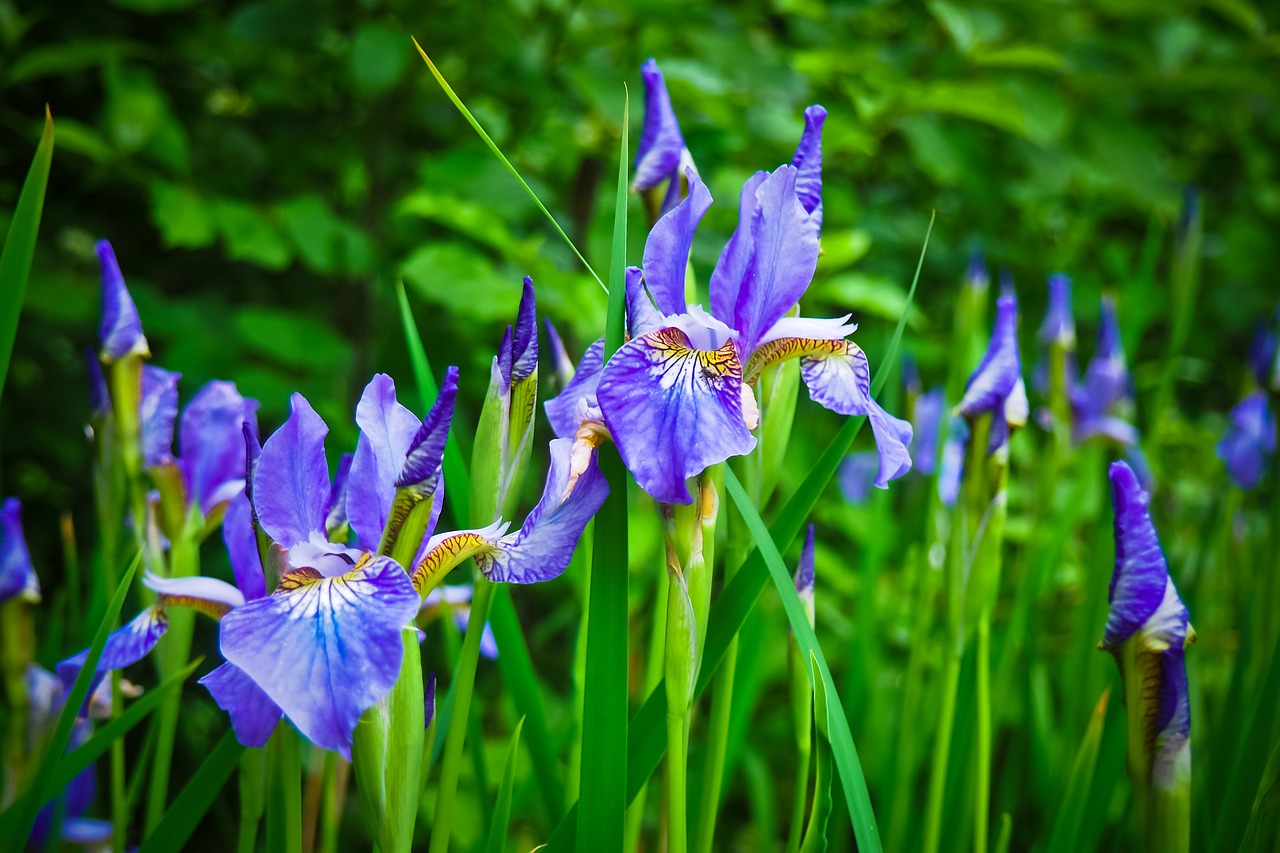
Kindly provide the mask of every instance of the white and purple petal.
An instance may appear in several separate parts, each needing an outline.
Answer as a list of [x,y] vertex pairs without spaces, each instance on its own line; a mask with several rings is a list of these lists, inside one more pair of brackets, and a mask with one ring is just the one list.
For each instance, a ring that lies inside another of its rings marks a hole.
[[143,585],[157,593],[161,606],[177,605],[186,606],[215,618],[220,618],[232,609],[242,606],[247,599],[237,587],[215,578],[203,576],[165,578],[149,571],[143,578]]
[[1061,273],[1055,273],[1048,278],[1048,304],[1045,317],[1038,333],[1039,341],[1045,345],[1056,344],[1069,348],[1074,348],[1076,337],[1074,319],[1071,301],[1071,277]]
[[325,507],[330,490],[330,480],[324,445],[328,427],[302,395],[295,392],[291,398],[291,413],[288,419],[265,443],[255,466],[252,490],[252,498],[257,517],[263,529],[273,541],[287,548],[310,539],[312,533],[324,531]]
[[1020,361],[1016,335],[1017,329],[1017,306],[1015,297],[1005,296],[997,301],[997,314],[989,345],[979,365],[969,378],[964,395],[955,409],[960,413],[971,418],[986,413],[1002,413],[1007,399],[1012,395],[1021,378]]
[[1101,648],[1112,650],[1147,625],[1166,599],[1167,588],[1171,586],[1166,563],[1148,511],[1149,496],[1142,488],[1133,470],[1122,460],[1110,465],[1109,474],[1113,492],[1115,548],[1115,567],[1109,589],[1110,610]]
[[686,308],[686,274],[694,233],[700,221],[712,203],[712,196],[691,166],[686,172],[689,183],[689,196],[682,201],[658,220],[649,233],[644,249],[642,265],[646,284],[656,306],[661,313],[671,315],[683,313]]
[[567,386],[575,374],[575,367],[567,352],[563,342],[549,317],[544,317],[544,327],[552,353],[553,365],[562,387]]
[[100,265],[102,289],[102,320],[100,328],[100,341],[103,360],[109,363],[130,355],[150,356],[148,343],[143,333],[138,312],[126,285],[113,249],[108,241],[102,240],[97,244],[96,249]]
[[179,433],[180,437],[181,466],[189,500],[198,503],[202,513],[208,515],[215,506],[225,503],[243,488],[245,471],[245,454],[242,428],[247,424],[256,434],[256,419],[257,401],[244,398],[232,382],[214,380],[206,384],[187,405],[182,414]]
[[366,386],[356,410],[356,422],[361,429],[348,478],[346,504],[346,513],[360,546],[368,551],[377,549],[394,501],[396,481],[404,467],[410,446],[422,424],[412,412],[397,401],[394,381],[385,374],[376,374]]
[[0,504],[0,602],[19,596],[25,601],[40,602],[40,585],[32,563],[21,521],[21,504],[19,499],[10,497]]
[[812,606],[813,596],[815,587],[814,556],[814,524],[809,524],[805,541],[794,577],[794,582],[797,593]]
[[285,575],[277,592],[232,611],[221,621],[220,646],[224,657],[247,674],[304,734],[316,744],[349,757],[353,732],[361,713],[385,697],[398,677],[403,650],[401,632],[415,616],[420,600],[406,572],[388,557],[371,557],[341,576],[325,578],[315,571],[301,570]]
[[242,745],[255,748],[265,746],[283,715],[279,706],[242,670],[230,663],[224,663],[198,681],[209,690],[217,705],[229,714],[233,730]]

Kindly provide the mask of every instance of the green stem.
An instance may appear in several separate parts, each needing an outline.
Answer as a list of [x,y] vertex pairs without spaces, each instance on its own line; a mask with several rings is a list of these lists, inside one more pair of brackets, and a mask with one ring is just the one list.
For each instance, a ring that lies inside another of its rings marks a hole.
[[921,849],[925,853],[937,853],[939,846],[942,808],[944,799],[948,763],[956,708],[962,650],[956,647],[947,654],[944,667],[942,683],[942,703],[936,735],[925,818],[924,842]]
[[991,607],[986,605],[981,612],[977,626],[977,751],[976,784],[974,801],[975,813],[975,828],[974,837],[976,853],[986,853],[988,846],[991,777],[992,729],[991,708],[990,639]]
[[338,753],[325,750],[322,769],[321,820],[319,850],[323,853],[336,853],[338,846],[338,835],[341,817],[337,791]]
[[[663,653],[665,640],[669,586],[665,571],[654,572],[656,581],[651,638],[647,655],[643,697],[645,701],[662,680],[664,664]],[[639,789],[627,810],[624,834],[624,853],[634,853],[638,849],[640,833],[643,823],[648,787],[647,783]]]
[[687,848],[686,795],[686,776],[685,715],[669,715],[667,717],[667,735],[668,753],[667,762],[668,820],[667,853],[685,853]]
[[247,749],[242,757],[239,768],[240,818],[237,853],[254,853],[257,841],[258,827],[262,817],[267,749]]
[[470,617],[454,684],[454,706],[446,741],[430,845],[430,853],[448,853],[456,791],[479,654],[479,648],[484,625],[487,621],[495,587],[483,578],[477,578]]
[[786,849],[787,853],[796,853],[799,849],[803,833],[805,812],[808,801],[808,780],[811,761],[811,746],[799,749],[791,822]]

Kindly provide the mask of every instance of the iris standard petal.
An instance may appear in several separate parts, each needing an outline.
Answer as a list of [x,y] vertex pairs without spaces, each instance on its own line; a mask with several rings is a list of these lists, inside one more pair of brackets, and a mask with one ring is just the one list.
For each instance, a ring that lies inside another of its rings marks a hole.
[[542,496],[519,530],[496,540],[491,548],[475,555],[475,563],[491,582],[530,583],[547,581],[559,576],[567,566],[585,526],[603,503],[610,490],[593,456],[583,471],[575,476],[571,464],[572,439],[564,438],[550,441],[550,466]]
[[655,187],[676,175],[685,145],[667,90],[664,78],[655,60],[651,58],[643,64],[641,71],[645,89],[645,114],[641,137],[637,147],[635,163],[636,173],[634,185],[637,190],[644,191]]
[[[342,453],[331,486],[330,494],[328,499],[325,526],[326,538],[332,539],[349,525],[347,505],[348,486],[350,471],[354,458],[353,453]],[[346,541],[343,535],[340,541]]]
[[567,352],[564,344],[550,318],[544,317],[544,327],[552,354],[553,366],[560,381],[562,388],[568,385],[575,373],[575,367]]
[[101,352],[103,360],[109,363],[130,355],[150,356],[150,351],[142,329],[138,312],[127,288],[113,249],[108,241],[102,239],[96,247],[101,273],[103,310],[100,331]]
[[1160,607],[1165,598],[1169,579],[1166,562],[1147,508],[1149,496],[1142,488],[1133,470],[1123,461],[1112,462],[1109,470],[1114,504],[1115,566],[1109,589],[1110,610],[1101,648],[1113,650],[1144,626]]
[[239,742],[246,747],[264,747],[283,715],[279,706],[242,670],[230,663],[224,663],[199,680],[210,692],[218,706],[228,712],[233,729]]
[[291,413],[288,419],[265,443],[255,467],[253,487],[253,501],[258,520],[270,538],[286,548],[310,539],[312,532],[323,531],[326,503],[330,489],[330,480],[324,445],[328,427],[302,395],[295,392],[291,398]]
[[621,347],[605,367],[596,392],[604,418],[625,463],[643,489],[658,501],[684,505],[692,502],[685,480],[732,456],[744,455],[754,448],[755,440],[744,421],[742,373],[736,347],[732,340],[711,351],[693,349],[687,334],[676,328],[667,328],[636,338]]
[[857,330],[858,324],[848,322],[852,315],[847,314],[839,318],[784,317],[774,324],[772,328],[762,336],[756,347],[784,338],[806,338],[824,340],[837,340],[845,338]]
[[735,321],[735,312],[739,296],[747,271],[753,245],[751,230],[752,215],[757,205],[757,190],[769,175],[767,171],[758,171],[745,182],[740,195],[738,224],[722,251],[710,278],[709,289],[712,314],[729,324]]
[[1217,454],[1223,461],[1232,480],[1242,489],[1252,489],[1256,487],[1267,470],[1267,460],[1276,450],[1276,422],[1266,392],[1259,388],[1248,395],[1231,410],[1227,430],[1217,446]]
[[818,230],[796,195],[797,169],[785,164],[763,180],[756,191],[756,204],[751,215],[749,232],[751,245],[732,317],[720,317],[742,335],[739,344],[743,353],[751,353],[766,333],[795,306],[812,280],[819,253]]
[[[95,678],[106,672],[124,668],[133,664],[145,657],[155,646],[168,627],[168,621],[163,609],[157,606],[152,606],[142,610],[130,623],[109,634],[95,672]],[[84,649],[79,653],[60,662],[55,669],[68,694],[88,656],[89,649]]]
[[420,599],[405,571],[388,557],[367,557],[345,574],[327,579],[311,568],[287,573],[276,592],[231,611],[221,621],[220,646],[226,660],[243,670],[309,739],[321,747],[336,750],[349,759],[353,731],[362,712],[386,696],[398,676],[403,650],[401,631],[416,615]]
[[361,547],[367,550],[377,550],[394,500],[396,481],[405,465],[410,445],[421,426],[419,419],[407,408],[397,401],[394,381],[385,374],[377,374],[366,386],[356,410],[356,422],[361,429],[348,478],[346,512]]
[[587,399],[593,407],[596,403],[596,395],[603,368],[604,339],[600,338],[587,349],[571,379],[559,395],[546,401],[543,406],[556,437],[572,437],[580,425],[577,416],[579,400]]
[[222,532],[236,584],[246,599],[260,598],[266,594],[265,578],[252,517],[252,509],[247,496],[243,492],[230,499],[222,526]]
[[822,105],[811,105],[804,111],[805,127],[791,163],[797,170],[796,193],[803,207],[809,213],[817,228],[821,229],[823,213],[821,193],[822,189],[822,155],[821,142],[823,125],[828,112]]
[[178,382],[181,375],[149,364],[142,367],[139,412],[140,433],[145,464],[151,468],[171,462],[175,420],[178,413]]
[[201,576],[174,578],[165,578],[149,571],[144,577],[143,584],[157,594],[160,606],[178,605],[188,607],[218,620],[234,608],[242,606],[246,600],[244,594],[236,587],[216,578]]
[[224,503],[243,488],[245,469],[245,457],[242,427],[246,423],[256,431],[257,401],[242,397],[233,382],[215,380],[205,385],[187,405],[182,414],[179,431],[182,470],[189,500],[198,503],[205,516],[217,505]]
[[686,309],[686,274],[694,232],[703,216],[712,204],[712,196],[691,166],[686,171],[689,183],[689,196],[661,217],[650,231],[645,244],[642,267],[646,284],[657,308],[661,313],[671,315],[684,313]]
[[25,601],[38,602],[41,596],[39,582],[32,563],[21,522],[21,502],[12,496],[0,504],[0,602],[20,595]]
[[630,337],[637,337],[665,326],[662,315],[655,306],[645,285],[643,271],[636,267],[627,267],[625,273],[627,326]]
[[438,482],[446,443],[457,396],[458,370],[457,366],[449,366],[435,402],[411,442],[402,468],[394,484],[397,489],[407,489],[424,498],[433,494]]
[[986,413],[1000,413],[1021,378],[1019,353],[1016,336],[1017,326],[1017,306],[1015,297],[1004,296],[997,301],[997,315],[989,345],[979,365],[969,378],[964,395],[956,409],[958,413],[971,417]]
[[1127,368],[1114,299],[1105,293],[1101,299],[1099,338],[1094,356],[1089,363],[1082,381],[1076,388],[1072,397],[1073,418],[1078,432],[1087,424],[1105,416],[1126,417],[1132,407],[1132,384]]
[[538,360],[538,340],[536,318],[536,299],[533,281],[528,275],[523,278],[522,294],[518,309],[513,340],[511,368],[509,382],[513,385],[525,380],[537,370]]

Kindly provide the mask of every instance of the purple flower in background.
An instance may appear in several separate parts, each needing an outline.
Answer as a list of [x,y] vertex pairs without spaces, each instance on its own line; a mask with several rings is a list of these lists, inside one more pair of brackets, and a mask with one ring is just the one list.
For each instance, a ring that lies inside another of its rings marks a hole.
[[965,447],[968,437],[968,428],[965,419],[958,415],[950,415],[947,424],[947,432],[940,459],[938,474],[938,493],[943,506],[954,507],[958,499],[964,468]]
[[1259,322],[1256,329],[1255,336],[1250,349],[1249,361],[1256,383],[1261,387],[1280,391],[1280,307],[1269,321]]
[[1217,446],[1217,454],[1223,461],[1232,480],[1242,489],[1252,489],[1256,487],[1265,473],[1267,461],[1276,451],[1276,420],[1265,391],[1258,389],[1248,395],[1230,411],[1228,428]]
[[108,241],[102,239],[96,247],[101,269],[103,310],[100,330],[101,358],[106,364],[131,356],[146,357],[150,355],[149,346],[142,329],[139,314],[126,285],[113,249]]
[[1048,278],[1049,297],[1046,314],[1038,333],[1039,342],[1046,346],[1057,344],[1073,350],[1077,339],[1071,301],[1071,278],[1063,273],[1055,273]]
[[1100,649],[1114,653],[1127,686],[1126,695],[1141,697],[1141,707],[1128,707],[1126,712],[1141,719],[1148,739],[1141,749],[1145,764],[1131,768],[1135,784],[1168,790],[1190,778],[1190,718],[1184,648],[1196,639],[1187,611],[1173,583],[1147,508],[1149,499],[1131,468],[1125,462],[1112,463],[1109,474],[1113,491],[1116,563],[1109,590],[1110,611]]
[[1097,436],[1104,436],[1126,446],[1136,445],[1138,438],[1137,429],[1128,421],[1132,417],[1133,403],[1132,383],[1129,375],[1114,300],[1109,294],[1103,294],[1101,302],[1099,337],[1095,353],[1087,368],[1082,381],[1077,385],[1072,394],[1073,433],[1076,443]]
[[[470,605],[475,590],[472,585],[452,585],[442,584],[434,589],[423,599],[420,611],[421,616],[428,621],[436,615],[446,610],[451,611],[457,629],[465,635],[470,617]],[[495,659],[498,654],[498,647],[490,625],[486,623],[482,632],[479,649],[481,654],[490,659]]]
[[172,448],[174,428],[178,413],[178,392],[177,385],[181,375],[147,363],[141,369],[141,393],[139,407],[139,421],[144,463],[149,467],[164,465],[172,461]]
[[878,454],[872,451],[848,454],[842,461],[837,474],[840,491],[845,500],[851,504],[858,505],[865,503],[870,497],[879,464]]
[[680,201],[682,194],[682,181],[687,169],[695,169],[692,158],[685,144],[666,86],[665,79],[655,60],[650,57],[641,68],[645,91],[645,114],[641,137],[636,150],[634,188],[642,193],[658,189],[666,182],[667,191],[659,212],[664,215]]
[[913,434],[910,450],[914,470],[927,477],[934,472],[937,461],[938,447],[946,409],[943,389],[939,387],[917,397],[914,406],[912,421]]
[[956,412],[969,418],[989,413],[992,417],[989,446],[989,452],[993,453],[1007,444],[1011,428],[1025,425],[1028,413],[1028,403],[1022,377],[1017,339],[1017,304],[1014,296],[1001,296],[997,303],[997,314],[988,348],[976,370],[969,378],[963,398],[956,407]]
[[815,621],[815,569],[814,546],[814,525],[810,524],[808,528],[805,541],[794,577],[795,588],[812,626]]
[[980,250],[974,250],[970,255],[969,261],[963,282],[965,288],[985,294],[989,287],[990,278],[983,254]]
[[34,603],[40,601],[40,585],[31,560],[21,521],[21,505],[18,499],[10,497],[0,504],[0,603],[19,596],[26,601]]

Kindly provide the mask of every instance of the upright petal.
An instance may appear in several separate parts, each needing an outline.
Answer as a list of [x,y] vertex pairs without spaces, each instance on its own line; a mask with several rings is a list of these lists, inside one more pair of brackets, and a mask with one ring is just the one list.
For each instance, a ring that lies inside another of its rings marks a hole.
[[[168,628],[168,620],[161,607],[153,606],[143,610],[129,623],[109,635],[95,671],[95,678],[106,672],[127,667],[142,659],[153,649]],[[60,662],[55,669],[68,694],[88,656],[89,648]]]
[[264,747],[283,715],[279,706],[241,669],[230,663],[224,663],[199,680],[210,692],[218,706],[229,713],[232,726],[239,742],[246,747]]
[[425,498],[432,495],[437,485],[457,394],[458,368],[451,365],[447,370],[435,402],[410,444],[404,464],[394,485],[398,489],[408,489]]
[[621,347],[604,368],[597,392],[603,416],[623,459],[642,488],[660,502],[686,505],[693,501],[684,481],[714,464],[750,452],[756,443],[744,420],[741,365],[732,340],[714,351],[694,350],[686,333],[676,328],[667,328],[636,338]]
[[347,504],[348,486],[350,470],[354,459],[354,453],[343,453],[339,460],[338,466],[333,479],[327,505],[325,527],[326,537],[332,541],[345,541],[347,536],[343,532],[338,540],[333,538],[346,528],[349,523]]
[[561,438],[550,442],[551,462],[542,497],[518,531],[496,540],[492,548],[475,555],[476,564],[489,580],[496,582],[527,583],[547,581],[559,576],[567,566],[585,526],[607,497],[610,490],[593,457],[584,471],[575,478],[572,473],[571,456],[573,439]]
[[646,241],[643,256],[643,266],[645,281],[659,311],[664,314],[680,314],[686,311],[685,284],[690,251],[695,230],[712,203],[711,195],[691,166],[685,171],[689,182],[689,196],[661,217],[651,230]]
[[230,499],[222,526],[222,532],[236,584],[246,599],[254,599],[266,595],[266,583],[256,533],[253,526],[252,509],[248,498],[243,492]]
[[665,325],[662,315],[656,307],[644,283],[642,269],[635,267],[627,267],[625,273],[627,329],[630,337],[637,337],[660,328]]
[[797,195],[804,209],[809,213],[817,228],[821,229],[823,213],[821,193],[822,189],[822,155],[821,142],[823,125],[828,112],[822,105],[812,105],[804,111],[805,127],[801,138],[791,162],[798,172],[797,181]]
[[0,602],[20,595],[25,601],[40,602],[40,585],[31,560],[21,521],[21,504],[17,498],[7,498],[0,506]]
[[356,411],[356,422],[361,429],[348,478],[346,512],[361,548],[374,551],[379,545],[394,499],[396,481],[404,467],[410,446],[422,424],[412,412],[397,401],[394,381],[385,374],[377,374],[366,386]]
[[1076,341],[1075,328],[1071,299],[1071,278],[1065,274],[1057,273],[1050,276],[1048,282],[1048,308],[1038,336],[1041,343],[1045,345],[1056,344],[1073,349]]
[[1073,396],[1073,410],[1078,424],[1083,424],[1109,414],[1121,417],[1127,416],[1132,406],[1132,384],[1128,371],[1114,299],[1109,294],[1104,294],[1100,305],[1100,323],[1098,343],[1094,356],[1088,365],[1082,382]]
[[1258,389],[1248,395],[1232,409],[1227,430],[1217,446],[1217,454],[1224,462],[1231,478],[1241,489],[1252,489],[1256,487],[1267,470],[1267,460],[1276,450],[1276,419],[1265,391]]
[[544,326],[553,357],[553,365],[560,382],[560,388],[567,386],[574,376],[575,367],[568,355],[567,351],[550,318],[544,317]]
[[956,408],[958,413],[971,417],[986,413],[1002,413],[1005,402],[1013,393],[1021,378],[1019,354],[1016,335],[1017,329],[1017,306],[1014,297],[1001,297],[997,304],[997,315],[989,345],[978,367],[969,378],[964,396]]
[[127,288],[113,249],[108,241],[102,240],[97,245],[96,249],[99,259],[101,272],[103,309],[100,330],[101,354],[104,361],[109,363],[131,355],[150,356],[149,346],[142,329],[138,312]]
[[514,331],[510,382],[514,385],[526,379],[537,370],[538,360],[538,341],[536,317],[536,299],[533,281],[530,276],[525,276]]
[[735,313],[741,288],[746,275],[753,248],[752,231],[752,215],[757,205],[757,191],[769,175],[767,171],[758,171],[745,182],[740,195],[738,225],[723,249],[710,279],[709,290],[712,313],[721,320],[730,324],[735,323]]
[[420,599],[404,569],[387,557],[368,557],[346,574],[326,579],[313,570],[297,570],[285,576],[275,594],[249,602],[228,614],[221,622],[220,645],[224,657],[251,678],[307,737],[320,746],[350,756],[352,734],[362,712],[384,698],[398,677],[403,649],[400,632],[416,615]]
[[296,393],[291,396],[291,413],[288,419],[265,443],[255,468],[253,488],[253,502],[259,522],[273,541],[287,548],[310,539],[312,532],[323,532],[325,519],[325,506],[330,490],[330,480],[324,445],[328,427],[301,394]]
[[156,467],[171,462],[174,427],[178,412],[178,382],[181,375],[149,364],[143,366],[141,378],[141,397],[139,409],[139,420],[144,459],[147,466]]
[[257,401],[241,397],[234,383],[214,380],[200,390],[183,411],[180,427],[181,466],[189,500],[196,501],[205,515],[243,489],[245,469],[242,427],[247,423],[256,430]]
[[1123,461],[1112,462],[1109,471],[1114,505],[1115,567],[1109,590],[1110,611],[1101,648],[1113,650],[1144,626],[1156,613],[1165,597],[1169,579],[1166,562],[1147,508],[1149,497],[1142,488],[1133,470]]
[[543,406],[556,437],[572,437],[580,425],[577,415],[580,401],[585,400],[593,407],[596,403],[596,395],[603,368],[603,357],[604,341],[602,337],[593,343],[584,354],[571,379],[559,395],[546,401]]
[[636,175],[634,185],[637,190],[644,191],[654,188],[676,175],[685,148],[685,144],[667,90],[664,78],[655,60],[651,58],[643,64],[641,71],[645,89],[645,118],[635,160]]

